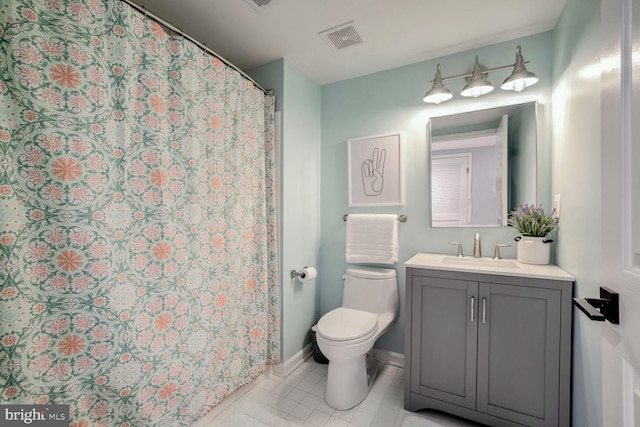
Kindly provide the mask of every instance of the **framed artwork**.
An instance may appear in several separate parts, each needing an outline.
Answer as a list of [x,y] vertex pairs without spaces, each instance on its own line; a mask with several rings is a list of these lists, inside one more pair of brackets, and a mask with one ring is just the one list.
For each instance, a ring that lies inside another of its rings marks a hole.
[[350,207],[367,206],[402,206],[404,202],[403,140],[402,132],[348,139],[348,203]]

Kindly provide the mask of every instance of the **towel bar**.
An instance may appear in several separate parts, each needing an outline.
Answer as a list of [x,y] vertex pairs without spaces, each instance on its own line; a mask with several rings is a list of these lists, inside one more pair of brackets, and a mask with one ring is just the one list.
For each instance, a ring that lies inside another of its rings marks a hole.
[[[407,222],[407,215],[398,215],[398,221],[401,222]],[[346,221],[348,216],[348,214],[344,214],[346,215],[343,215],[343,221]]]

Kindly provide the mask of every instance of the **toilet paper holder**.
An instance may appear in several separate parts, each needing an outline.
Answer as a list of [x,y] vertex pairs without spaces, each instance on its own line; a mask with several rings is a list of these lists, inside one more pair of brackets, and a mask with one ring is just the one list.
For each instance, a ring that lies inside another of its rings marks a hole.
[[303,283],[314,280],[317,276],[317,270],[313,267],[308,267],[304,266],[301,270],[295,271],[297,270],[291,270],[291,278],[298,278],[299,281]]
[[299,272],[295,270],[291,270],[290,275],[292,279],[298,277],[304,279],[306,275],[304,269],[308,268],[306,266]]

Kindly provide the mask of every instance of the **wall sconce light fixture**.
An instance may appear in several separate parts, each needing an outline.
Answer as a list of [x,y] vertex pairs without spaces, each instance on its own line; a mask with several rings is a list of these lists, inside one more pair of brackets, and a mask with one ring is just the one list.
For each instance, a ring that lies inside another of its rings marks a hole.
[[477,97],[491,92],[494,88],[492,84],[487,79],[487,75],[491,72],[507,69],[513,67],[513,71],[511,75],[505,79],[501,86],[502,90],[513,90],[518,92],[537,83],[538,79],[536,75],[526,69],[525,64],[530,63],[524,60],[521,51],[521,46],[517,46],[516,51],[516,60],[515,64],[496,67],[486,70],[482,70],[479,64],[477,54],[475,64],[472,73],[458,75],[442,78],[441,73],[440,64],[437,65],[437,69],[432,88],[424,96],[423,101],[427,103],[433,103],[438,104],[452,98],[451,91],[443,85],[443,81],[465,78],[467,82],[460,95],[467,97]]

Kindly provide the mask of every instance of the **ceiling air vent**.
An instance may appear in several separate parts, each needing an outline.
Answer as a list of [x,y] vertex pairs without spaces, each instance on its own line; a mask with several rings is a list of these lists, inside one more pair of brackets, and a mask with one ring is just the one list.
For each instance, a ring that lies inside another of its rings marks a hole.
[[363,43],[363,41],[359,35],[354,24],[354,20],[341,25],[321,32],[318,34],[333,48],[339,50],[351,46]]
[[273,0],[246,0],[246,2],[256,10],[259,11],[264,9],[270,6],[273,2]]

